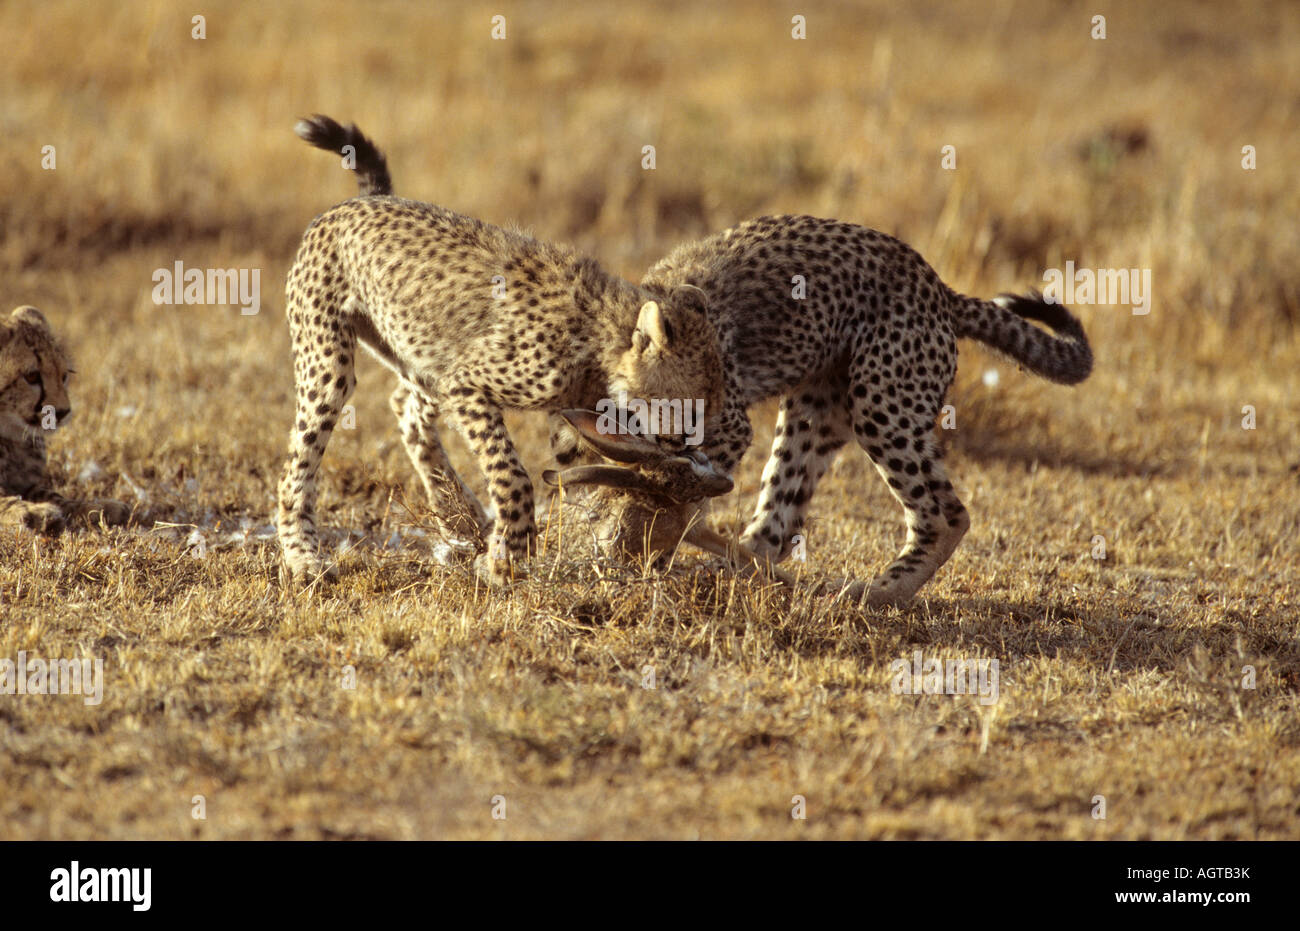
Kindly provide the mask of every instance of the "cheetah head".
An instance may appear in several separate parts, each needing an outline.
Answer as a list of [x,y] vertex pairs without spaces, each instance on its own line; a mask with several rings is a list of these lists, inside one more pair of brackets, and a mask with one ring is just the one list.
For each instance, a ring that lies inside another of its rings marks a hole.
[[732,491],[732,480],[715,469],[700,449],[672,453],[643,436],[609,433],[601,429],[601,418],[596,412],[569,410],[560,414],[576,432],[586,450],[604,458],[605,464],[578,465],[558,473],[549,470],[542,475],[548,485],[563,488],[590,486],[596,489],[593,511],[598,515],[595,528],[597,542],[605,555],[614,559],[657,562],[668,559],[692,528],[702,500]]
[[7,320],[0,320],[0,436],[19,439],[53,430],[62,424],[70,414],[70,402],[67,390],[67,382],[72,370],[44,315],[35,307],[23,306],[15,309]]
[[609,383],[610,399],[622,402],[629,398],[656,406],[657,415],[647,430],[674,445],[696,445],[709,433],[721,411],[723,395],[723,370],[716,332],[707,317],[703,291],[690,285],[675,288],[663,301],[649,300],[642,304],[629,347],[618,360]]

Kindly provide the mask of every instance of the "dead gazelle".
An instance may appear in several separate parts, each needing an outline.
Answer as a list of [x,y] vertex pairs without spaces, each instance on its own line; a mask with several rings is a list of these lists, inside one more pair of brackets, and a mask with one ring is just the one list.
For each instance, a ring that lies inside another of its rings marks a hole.
[[602,433],[598,428],[599,415],[591,411],[567,410],[560,413],[588,449],[617,464],[579,465],[557,472],[550,470],[543,473],[543,481],[554,487],[599,486],[616,492],[601,503],[610,505],[600,519],[598,535],[616,555],[633,559],[667,559],[682,541],[734,563],[748,561],[762,573],[793,586],[793,577],[737,542],[730,541],[703,525],[699,519],[700,509],[691,505],[732,491],[731,478],[717,471],[700,450],[667,452],[645,437],[632,434]]

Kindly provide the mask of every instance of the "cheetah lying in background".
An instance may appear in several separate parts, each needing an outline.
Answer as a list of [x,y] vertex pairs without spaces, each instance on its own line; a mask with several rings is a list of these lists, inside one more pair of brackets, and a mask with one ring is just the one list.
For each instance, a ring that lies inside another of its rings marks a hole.
[[[776,562],[790,554],[816,487],[837,452],[852,437],[862,446],[904,509],[908,536],[899,557],[869,586],[862,581],[849,586],[849,596],[876,605],[905,603],[948,560],[969,527],[969,516],[945,474],[942,450],[935,438],[935,424],[956,369],[958,338],[974,338],[1011,357],[1033,373],[1063,384],[1079,383],[1092,371],[1092,353],[1081,325],[1064,307],[1047,303],[1037,295],[988,301],[955,294],[915,250],[891,236],[857,225],[805,216],[779,216],[756,219],[676,250],[646,273],[641,285],[653,293],[667,293],[688,284],[701,288],[722,349],[726,394],[717,427],[710,427],[701,448],[715,466],[730,475],[753,439],[746,409],[765,399],[781,396],[776,433],[754,516],[742,535],[742,545]],[[581,454],[576,434],[563,428],[552,431],[556,459],[565,466]],[[807,284],[805,297],[792,297],[797,275]],[[1031,325],[1030,319],[1047,324],[1057,336]]]
[[0,526],[33,530],[56,535],[70,522],[93,526],[103,522],[110,525],[125,523],[131,509],[121,502],[104,499],[77,500],[65,498],[54,490],[47,466],[45,434],[64,424],[71,412],[66,383],[73,372],[44,315],[34,306],[17,307],[6,320],[0,322]]
[[447,532],[479,542],[489,520],[449,463],[435,429],[440,413],[458,426],[487,477],[494,517],[485,555],[489,577],[499,581],[535,549],[533,486],[508,436],[501,412],[506,408],[554,411],[588,405],[597,397],[702,399],[711,415],[719,409],[722,395],[721,364],[715,335],[694,289],[647,291],[609,275],[591,258],[427,204],[394,197],[384,156],[356,129],[319,116],[298,123],[296,132],[311,145],[353,157],[361,195],[328,210],[310,223],[288,276],[285,301],[293,348],[297,409],[287,462],[279,488],[278,531],[287,568],[293,580],[308,580],[323,573],[315,526],[316,474],[329,437],[355,384],[354,361],[358,341],[401,379],[392,399],[405,447]]

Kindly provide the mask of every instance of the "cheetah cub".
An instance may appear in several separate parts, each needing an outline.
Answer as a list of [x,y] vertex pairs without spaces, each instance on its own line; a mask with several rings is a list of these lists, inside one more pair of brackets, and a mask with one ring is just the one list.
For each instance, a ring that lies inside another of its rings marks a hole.
[[[286,307],[293,349],[297,410],[288,459],[279,488],[278,531],[287,568],[294,581],[311,580],[326,569],[318,550],[315,516],[318,466],[342,408],[355,386],[354,362],[358,342],[399,376],[392,400],[404,444],[446,532],[476,541],[490,579],[501,582],[535,549],[533,486],[504,427],[503,408],[554,411],[588,405],[592,396],[704,400],[706,412],[719,410],[722,388],[717,340],[697,293],[688,288],[652,294],[613,276],[572,249],[542,242],[429,204],[394,197],[384,156],[358,129],[320,116],[298,123],[296,133],[310,144],[349,157],[362,194],[328,210],[310,223],[287,278]],[[490,523],[449,462],[436,432],[440,415],[460,430],[486,476],[494,516]]]
[[67,357],[43,314],[33,306],[16,307],[7,320],[0,321],[0,526],[32,530],[47,534],[59,534],[68,522],[89,526],[124,523],[131,510],[121,502],[105,499],[69,500],[55,491],[48,470],[44,435],[64,424],[71,412],[67,383],[72,372]]
[[[721,345],[725,377],[724,407],[700,447],[714,465],[729,475],[753,440],[746,409],[768,398],[781,397],[780,410],[755,512],[740,541],[753,551],[777,562],[791,554],[816,487],[839,450],[852,438],[863,448],[905,511],[907,542],[894,562],[871,583],[857,582],[848,588],[850,596],[872,605],[905,603],[948,560],[969,527],[969,517],[946,475],[934,428],[957,365],[957,338],[976,339],[1009,356],[1034,374],[1064,384],[1078,383],[1089,375],[1094,360],[1082,326],[1067,310],[1036,295],[985,300],[954,293],[916,251],[891,236],[855,224],[806,216],[778,216],[756,219],[677,249],[647,272],[641,286],[657,294],[692,285],[702,289]],[[573,463],[582,452],[574,431],[554,430],[553,447],[561,465]],[[1045,323],[1054,333],[1038,328],[1029,321]]]

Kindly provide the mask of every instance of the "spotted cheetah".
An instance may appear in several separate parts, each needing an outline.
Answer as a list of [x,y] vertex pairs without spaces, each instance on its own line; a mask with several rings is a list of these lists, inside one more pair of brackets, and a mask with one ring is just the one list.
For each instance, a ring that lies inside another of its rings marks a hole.
[[[355,384],[354,361],[358,341],[400,378],[391,403],[399,418],[403,441],[434,507],[451,533],[479,541],[480,566],[493,581],[503,581],[535,548],[533,487],[505,428],[502,409],[553,410],[590,406],[593,396],[700,399],[711,413],[720,409],[722,389],[718,343],[697,290],[686,288],[649,292],[613,276],[573,250],[462,216],[442,207],[395,197],[383,154],[357,129],[318,115],[295,126],[299,136],[312,145],[344,155],[357,173],[360,195],[326,211],[310,223],[287,278],[286,309],[293,348],[297,409],[287,462],[279,488],[278,529],[286,566],[293,581],[315,578],[326,568],[318,552],[315,524],[316,474],[329,437]],[[494,517],[491,521],[452,469],[435,430],[441,414],[458,427],[487,477]]]
[[30,530],[52,535],[61,532],[69,522],[89,526],[121,524],[127,520],[131,510],[121,502],[105,499],[68,499],[55,491],[47,466],[45,436],[65,423],[71,412],[67,384],[72,373],[66,354],[41,311],[30,305],[14,309],[8,319],[0,322],[0,526]]
[[[742,534],[742,544],[775,562],[789,556],[817,485],[840,448],[853,436],[866,452],[905,511],[907,540],[896,560],[873,583],[857,582],[848,588],[850,596],[872,606],[905,603],[948,560],[969,527],[969,517],[946,475],[934,428],[957,365],[957,338],[973,338],[1004,353],[1038,376],[1068,385],[1087,378],[1094,362],[1082,325],[1064,308],[1037,296],[1007,296],[991,301],[955,294],[916,251],[889,235],[851,223],[805,216],[772,216],[751,220],[698,242],[684,244],[650,269],[641,285],[654,294],[692,285],[702,289],[722,348],[726,394],[716,428],[705,437],[702,450],[719,470],[730,475],[753,439],[746,409],[767,398],[781,397],[774,439],[753,518]],[[563,466],[580,457],[576,436],[553,429],[553,448]],[[1054,335],[1026,321],[1046,323]]]

